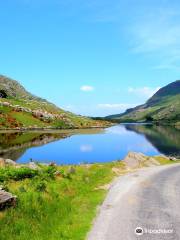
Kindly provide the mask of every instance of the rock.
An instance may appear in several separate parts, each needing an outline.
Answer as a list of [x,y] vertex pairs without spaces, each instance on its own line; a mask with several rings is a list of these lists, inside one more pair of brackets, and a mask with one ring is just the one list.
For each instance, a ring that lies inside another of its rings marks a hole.
[[121,169],[114,167],[112,168],[112,172],[116,174],[117,175],[121,174]]
[[[152,157],[148,157],[148,160],[146,162],[146,166],[153,166],[161,165],[156,159]],[[150,165],[148,165],[148,164],[149,164]]]
[[5,191],[0,189],[0,210],[1,210],[7,207],[14,206],[15,206],[17,201],[17,197],[8,192]]
[[27,167],[33,170],[40,170],[41,168],[34,162],[29,162],[27,165]]
[[16,162],[10,159],[6,159],[0,158],[0,167],[11,166],[15,166],[18,164]]
[[63,176],[61,175],[63,174],[59,171],[56,171],[54,174],[54,176],[59,177]]
[[139,167],[140,163],[142,163],[147,160],[147,158],[144,154],[140,153],[133,152],[129,152],[125,159],[123,160],[125,163],[127,167],[131,168],[135,168]]
[[160,165],[160,164],[157,160],[152,157],[148,157],[141,153],[131,152],[130,151],[124,160],[123,160],[128,168],[136,168],[148,166],[153,166]]
[[173,161],[177,161],[179,160],[174,157],[170,156],[169,159],[169,160]]
[[100,186],[94,189],[97,190],[106,190],[106,191],[110,189],[111,185],[112,184],[107,184]]
[[51,162],[47,165],[49,166],[53,166],[53,167],[57,166],[57,164],[53,162]]
[[16,162],[10,159],[5,159],[5,164],[9,166],[16,166],[18,164]]

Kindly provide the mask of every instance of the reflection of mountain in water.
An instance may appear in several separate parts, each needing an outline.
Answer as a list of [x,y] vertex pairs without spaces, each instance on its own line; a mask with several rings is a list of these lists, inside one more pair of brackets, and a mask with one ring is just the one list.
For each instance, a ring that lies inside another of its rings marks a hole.
[[20,158],[27,149],[31,147],[40,146],[57,140],[66,138],[70,136],[72,134],[66,133],[52,133],[32,132],[19,132],[9,133],[5,132],[7,133],[0,133],[0,157],[5,158],[9,158],[13,160],[16,160]]
[[162,153],[166,155],[177,156],[175,157],[180,157],[180,130],[176,129],[175,127],[169,126],[146,125],[140,125],[136,124],[134,125],[125,125],[125,126],[127,130],[131,130],[137,133],[143,134],[150,143]]
[[67,138],[75,134],[95,134],[100,133],[105,131],[102,129],[82,129],[80,130],[69,130],[46,132],[45,131],[41,132],[40,131],[36,132],[21,132],[23,131],[17,132],[0,132],[0,158],[8,158],[14,160],[18,160],[25,152],[28,148],[44,145],[51,142]]

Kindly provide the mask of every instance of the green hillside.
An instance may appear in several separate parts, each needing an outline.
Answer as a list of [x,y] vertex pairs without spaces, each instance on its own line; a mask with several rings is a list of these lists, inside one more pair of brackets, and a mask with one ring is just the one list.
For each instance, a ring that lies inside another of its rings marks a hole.
[[171,124],[175,124],[179,125],[180,123],[180,80],[178,80],[162,88],[158,91],[144,104],[131,109],[128,109],[125,113],[121,114],[114,115],[108,116],[104,119],[109,120],[110,120],[118,122],[153,122]]
[[109,124],[107,122],[97,121],[93,120],[89,118],[76,115],[70,112],[65,111],[50,103],[44,99],[35,96],[30,93],[22,86],[16,81],[1,75],[0,76],[0,129],[10,129],[33,128],[31,129],[38,128],[80,128],[99,127],[103,127]]

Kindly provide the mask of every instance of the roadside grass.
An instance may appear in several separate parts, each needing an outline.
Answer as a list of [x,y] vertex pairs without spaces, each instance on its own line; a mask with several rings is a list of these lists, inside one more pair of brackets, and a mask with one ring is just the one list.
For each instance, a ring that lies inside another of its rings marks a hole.
[[[1,240],[9,239],[18,240],[25,240],[29,239],[36,240],[52,240],[56,239],[65,240],[84,240],[87,233],[90,229],[92,221],[96,214],[97,206],[101,204],[107,192],[100,187],[110,182],[116,174],[112,170],[113,166],[123,172],[125,167],[123,162],[118,161],[114,163],[86,165],[82,165],[71,167],[66,166],[56,167],[43,167],[39,174],[34,170],[32,175],[27,176],[30,170],[25,171],[24,178],[23,174],[19,174],[19,169],[12,169],[4,170],[4,173],[0,172],[1,181],[5,188],[18,197],[18,203],[16,207],[5,210],[0,215]],[[59,176],[54,177],[54,171],[59,170]],[[18,177],[14,177],[16,171]],[[7,171],[12,173],[7,174]]]
[[[38,164],[40,170],[33,170],[26,167],[21,168],[7,167],[0,169],[0,184],[8,191],[16,195],[18,199],[16,208],[10,208],[0,212],[0,240],[25,240],[29,239],[34,240],[84,240],[91,227],[94,218],[97,212],[97,206],[101,205],[106,195],[108,184],[112,181],[115,176],[127,173],[126,164],[122,161],[115,161],[110,163],[80,165],[76,166],[49,166]],[[157,155],[156,159],[162,165],[175,163],[175,162]]]
[[173,160],[168,159],[161,156],[155,156],[157,157],[153,157],[162,165],[170,164],[179,163],[180,161],[180,160],[175,161]]

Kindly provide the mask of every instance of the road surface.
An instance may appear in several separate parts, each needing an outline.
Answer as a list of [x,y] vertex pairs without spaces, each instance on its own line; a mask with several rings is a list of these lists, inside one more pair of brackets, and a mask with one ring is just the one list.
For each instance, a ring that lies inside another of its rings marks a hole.
[[[139,170],[136,172],[120,177],[114,182],[101,208],[97,218],[94,223],[93,227],[87,238],[89,240],[134,240],[138,239],[149,240],[180,240],[180,164],[176,164],[149,168]],[[139,236],[134,232],[139,232]],[[140,228],[140,230],[135,230],[136,228]]]

